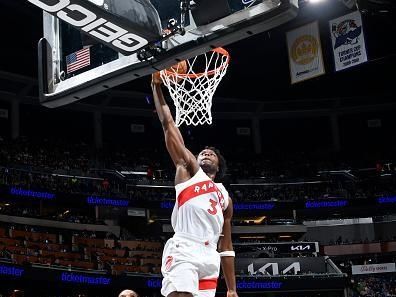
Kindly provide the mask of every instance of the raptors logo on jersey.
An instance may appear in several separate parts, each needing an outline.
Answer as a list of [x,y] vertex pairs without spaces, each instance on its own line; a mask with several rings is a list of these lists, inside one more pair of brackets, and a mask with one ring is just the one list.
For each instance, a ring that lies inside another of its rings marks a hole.
[[167,258],[166,256],[165,266],[165,270],[168,271],[169,271],[173,262],[173,256],[168,256]]
[[217,243],[219,236],[222,231],[224,221],[223,212],[228,207],[228,193],[222,184],[215,183],[206,175],[202,169],[198,169],[200,170],[189,180],[176,186],[176,192],[177,200],[172,215],[172,225],[176,233],[181,233],[188,234],[195,237],[215,243]]

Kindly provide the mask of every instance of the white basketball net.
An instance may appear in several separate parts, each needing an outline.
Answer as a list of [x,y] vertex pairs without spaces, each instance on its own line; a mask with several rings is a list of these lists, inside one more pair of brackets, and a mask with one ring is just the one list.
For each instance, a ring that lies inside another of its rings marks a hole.
[[[218,50],[216,49],[207,53],[198,56],[187,61],[187,73],[178,73],[178,69],[171,68],[160,72],[162,80],[168,89],[176,108],[176,125],[178,127],[184,123],[187,125],[195,125],[212,124],[212,115],[211,111],[212,103],[212,98],[220,82],[227,70],[229,62],[229,54],[223,49]],[[205,69],[202,71],[194,70],[198,68]]]

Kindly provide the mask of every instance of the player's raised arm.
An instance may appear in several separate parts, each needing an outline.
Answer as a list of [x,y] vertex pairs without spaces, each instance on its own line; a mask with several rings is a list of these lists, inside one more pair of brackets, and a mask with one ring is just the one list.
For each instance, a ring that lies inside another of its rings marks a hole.
[[169,108],[164,98],[161,86],[162,81],[160,77],[159,73],[154,73],[152,77],[152,87],[154,100],[157,113],[160,121],[162,125],[165,137],[165,141],[167,149],[177,169],[180,165],[181,166],[187,169],[191,176],[195,174],[198,171],[199,167],[194,156],[185,146],[183,138],[178,128],[175,123]]

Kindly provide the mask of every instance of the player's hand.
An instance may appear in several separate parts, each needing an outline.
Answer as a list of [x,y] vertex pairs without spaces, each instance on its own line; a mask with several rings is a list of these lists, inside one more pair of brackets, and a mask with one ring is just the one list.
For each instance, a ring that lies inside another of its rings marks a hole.
[[238,297],[238,295],[236,291],[227,291],[227,297]]
[[156,72],[152,74],[152,84],[158,85],[162,84],[162,79],[160,75],[160,72]]

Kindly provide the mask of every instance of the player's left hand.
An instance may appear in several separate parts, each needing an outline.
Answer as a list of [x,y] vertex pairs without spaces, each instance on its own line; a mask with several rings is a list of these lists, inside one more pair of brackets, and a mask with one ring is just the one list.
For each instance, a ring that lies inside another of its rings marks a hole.
[[238,295],[236,291],[227,291],[227,297],[238,297]]
[[156,72],[152,74],[152,84],[160,85],[162,83],[162,79],[160,73],[161,72]]

